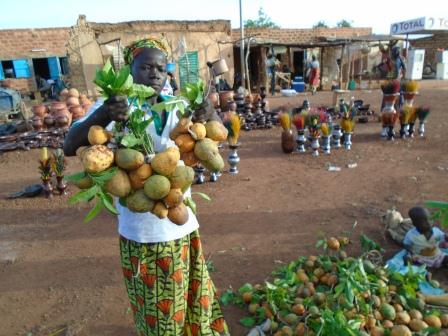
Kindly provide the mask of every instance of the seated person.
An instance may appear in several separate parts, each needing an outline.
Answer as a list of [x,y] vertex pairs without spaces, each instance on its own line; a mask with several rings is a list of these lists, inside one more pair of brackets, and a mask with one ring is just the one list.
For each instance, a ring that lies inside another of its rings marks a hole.
[[424,264],[430,267],[438,268],[448,265],[448,255],[439,248],[442,247],[446,247],[446,235],[438,228],[432,225],[429,220],[430,215],[428,210],[419,206],[409,209],[409,216],[412,222],[415,227],[407,232],[404,238],[403,243],[406,249],[409,253],[409,260],[418,264]]

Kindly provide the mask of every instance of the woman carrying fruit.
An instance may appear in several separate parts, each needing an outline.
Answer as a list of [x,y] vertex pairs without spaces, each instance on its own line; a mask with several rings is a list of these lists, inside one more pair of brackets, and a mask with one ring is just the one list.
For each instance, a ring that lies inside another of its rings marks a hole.
[[[195,216],[190,210],[187,222],[182,225],[175,225],[168,218],[160,219],[152,213],[135,213],[117,204],[120,252],[122,268],[138,335],[228,335],[228,329],[220,309],[215,289],[207,270],[198,230],[199,225]],[[167,49],[162,42],[156,39],[144,39],[134,43],[125,49],[125,60],[130,65],[134,83],[150,86],[156,91],[156,95],[150,97],[144,106],[155,120],[148,126],[147,131],[152,137],[156,151],[160,152],[176,145],[169,137],[171,130],[175,128],[179,119],[175,112],[164,111],[160,113],[151,111],[149,106],[153,105],[162,99],[160,94],[166,80]],[[122,122],[128,119],[129,106],[127,96],[112,96],[94,109],[82,120],[71,128],[65,140],[64,149],[66,155],[75,155],[77,149],[88,144],[88,133],[91,126],[98,125],[105,128],[113,122]],[[210,107],[205,107],[202,111],[202,115],[195,115],[196,119],[219,119]]]

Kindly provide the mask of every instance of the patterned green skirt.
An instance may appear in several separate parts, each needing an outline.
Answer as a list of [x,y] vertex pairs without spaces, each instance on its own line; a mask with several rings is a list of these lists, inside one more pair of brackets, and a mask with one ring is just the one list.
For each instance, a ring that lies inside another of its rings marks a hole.
[[172,241],[159,243],[139,243],[120,237],[121,264],[133,313],[138,336],[175,336],[179,335],[194,336],[208,335],[213,336],[229,335],[227,326],[221,312],[215,288],[209,276],[204,257],[198,230],[180,239]]

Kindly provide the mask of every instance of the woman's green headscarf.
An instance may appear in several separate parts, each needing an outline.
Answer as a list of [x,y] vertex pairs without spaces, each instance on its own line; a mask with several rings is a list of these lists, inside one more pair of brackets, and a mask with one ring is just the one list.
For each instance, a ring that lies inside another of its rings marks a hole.
[[167,56],[168,52],[167,48],[165,44],[162,40],[154,38],[147,38],[136,41],[124,49],[124,59],[127,64],[132,64],[133,60],[136,58],[143,48],[155,48],[161,51]]

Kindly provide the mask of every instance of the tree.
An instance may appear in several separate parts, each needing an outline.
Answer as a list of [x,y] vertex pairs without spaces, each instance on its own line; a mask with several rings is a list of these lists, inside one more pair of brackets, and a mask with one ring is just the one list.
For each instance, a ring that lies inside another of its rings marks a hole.
[[313,29],[318,28],[329,28],[329,26],[324,22],[326,21],[320,20],[317,24],[313,25]]
[[247,28],[280,28],[280,26],[279,26],[273,22],[272,22],[271,18],[267,16],[262,7],[260,7],[258,11],[258,19],[254,20],[249,19],[244,22],[244,27]]
[[337,23],[337,27],[352,27],[352,25],[353,21],[348,21],[344,19],[342,20]]

